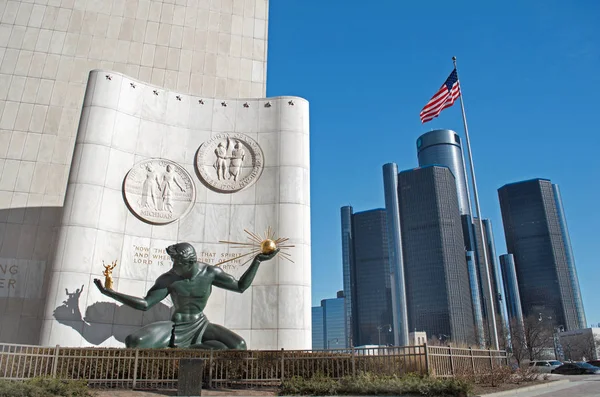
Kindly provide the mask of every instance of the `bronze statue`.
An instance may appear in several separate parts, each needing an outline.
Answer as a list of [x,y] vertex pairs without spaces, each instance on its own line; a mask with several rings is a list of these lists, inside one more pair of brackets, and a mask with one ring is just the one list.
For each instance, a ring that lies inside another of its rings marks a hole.
[[231,349],[246,350],[246,343],[242,337],[220,325],[210,323],[203,312],[214,285],[232,291],[243,293],[251,284],[261,262],[272,259],[279,252],[278,248],[266,253],[259,253],[239,280],[224,272],[221,268],[198,262],[195,248],[188,243],[180,243],[167,247],[166,251],[173,261],[172,269],[160,276],[144,298],[134,297],[105,288],[99,279],[95,279],[94,283],[103,294],[133,308],[146,311],[169,295],[171,296],[174,311],[170,320],[153,323],[139,329],[126,338],[125,343],[127,348],[160,348],[175,347],[206,349]]
[[112,290],[113,288],[113,283],[112,272],[116,266],[118,261],[114,261],[113,263],[109,265],[105,265],[104,262],[102,262],[105,269],[102,274],[105,276],[105,288],[108,289]]

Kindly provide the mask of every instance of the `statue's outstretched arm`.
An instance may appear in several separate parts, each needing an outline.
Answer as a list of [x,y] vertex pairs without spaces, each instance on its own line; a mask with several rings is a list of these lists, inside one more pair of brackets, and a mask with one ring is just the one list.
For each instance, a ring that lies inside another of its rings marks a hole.
[[251,284],[255,276],[261,262],[272,259],[279,251],[278,249],[269,254],[258,254],[254,259],[249,267],[238,281],[231,275],[218,268],[214,267],[215,276],[213,284],[221,288],[241,293],[245,291]]
[[156,282],[154,286],[149,290],[145,298],[141,298],[121,293],[104,287],[99,279],[94,279],[94,282],[102,294],[112,298],[117,301],[135,309],[144,311],[148,310],[162,300],[169,294],[165,284],[161,282],[162,275]]

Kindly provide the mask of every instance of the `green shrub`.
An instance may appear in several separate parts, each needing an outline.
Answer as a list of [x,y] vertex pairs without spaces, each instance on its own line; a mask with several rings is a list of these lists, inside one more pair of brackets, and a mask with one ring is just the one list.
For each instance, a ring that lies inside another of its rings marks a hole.
[[345,377],[339,380],[332,379],[321,374],[308,379],[294,378],[283,382],[280,391],[280,395],[392,395],[407,394],[425,396],[447,396],[466,397],[472,390],[472,384],[464,380],[458,379],[446,379],[425,377],[413,374],[401,376],[385,376],[368,373],[362,373],[355,377]]
[[50,378],[35,378],[22,381],[18,381],[0,380],[0,397],[86,397],[93,396],[88,389],[86,381],[79,380],[77,381],[66,381]]

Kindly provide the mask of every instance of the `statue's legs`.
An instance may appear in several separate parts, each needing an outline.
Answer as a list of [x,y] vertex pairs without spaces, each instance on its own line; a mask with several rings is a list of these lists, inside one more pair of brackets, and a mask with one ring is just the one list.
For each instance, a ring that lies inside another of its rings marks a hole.
[[167,348],[169,346],[173,324],[171,321],[159,321],[161,322],[152,323],[139,329],[126,337],[125,342],[127,348]]
[[243,338],[232,331],[220,325],[210,323],[203,335],[201,344],[190,346],[193,348],[219,350],[225,350],[229,349],[240,350],[246,350],[247,348],[246,343]]

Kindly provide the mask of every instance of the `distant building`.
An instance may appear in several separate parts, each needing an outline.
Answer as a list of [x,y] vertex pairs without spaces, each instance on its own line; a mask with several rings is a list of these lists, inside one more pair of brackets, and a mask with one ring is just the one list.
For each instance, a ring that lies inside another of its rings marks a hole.
[[596,360],[600,359],[600,328],[587,328],[581,329],[558,333],[558,337],[563,355],[565,360],[579,361]]
[[325,349],[324,336],[324,323],[323,306],[316,306],[311,308],[312,314],[312,350],[318,350]]
[[[343,207],[341,211],[342,215],[342,228],[344,283],[344,292],[346,296],[350,295],[346,309],[346,319],[348,315],[348,306],[350,306],[351,327],[350,328],[352,346],[377,344],[381,335],[381,344],[394,344],[393,332],[379,332],[378,327],[391,325],[393,320],[392,311],[390,271],[388,244],[388,235],[385,210],[381,209],[353,213],[352,207]],[[345,280],[348,273],[349,280]]]
[[524,321],[516,273],[514,261],[514,256],[511,254],[505,254],[500,256],[500,263],[506,300],[509,324],[512,326],[517,325],[523,328]]
[[353,252],[354,246],[352,232],[352,220],[353,210],[351,206],[343,206],[341,210],[342,259],[343,271],[343,289],[345,300],[345,305],[344,309],[345,313],[345,318],[346,346],[350,347],[354,345],[352,341],[353,337],[353,331],[352,302],[353,290],[351,274],[353,267]]
[[321,305],[316,307],[312,307],[312,339],[313,337],[312,347],[314,350],[325,349],[347,348],[346,340],[344,306],[344,296],[343,291],[339,291],[336,298],[321,300]]
[[425,332],[418,332],[417,331],[409,333],[409,345],[413,346],[422,345],[426,343],[427,341],[427,333]]
[[425,331],[429,336],[449,338],[453,342],[471,344],[475,342],[474,315],[461,219],[459,208],[455,177],[448,167],[428,166],[400,172],[398,176],[398,191],[400,211],[404,269],[405,273],[409,329],[417,329]]
[[533,315],[551,319],[554,326],[562,326],[567,330],[581,329],[586,326],[586,322],[574,260],[560,193],[557,185],[552,184],[549,179],[537,179],[508,184],[498,190],[508,253],[513,255],[523,314],[526,317]]

